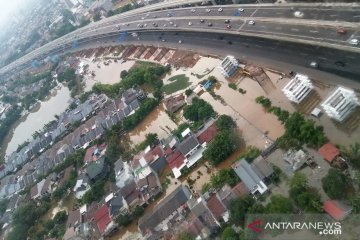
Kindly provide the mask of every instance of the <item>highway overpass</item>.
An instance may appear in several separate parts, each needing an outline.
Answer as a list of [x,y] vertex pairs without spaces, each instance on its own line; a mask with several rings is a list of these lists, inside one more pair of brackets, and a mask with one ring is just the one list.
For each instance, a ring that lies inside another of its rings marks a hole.
[[[275,5],[269,4],[247,5],[201,6],[183,8],[188,3],[200,3],[204,1],[179,1],[175,3],[163,3],[138,9],[93,23],[55,40],[28,54],[0,70],[0,74],[28,65],[33,59],[45,57],[49,54],[61,53],[70,47],[73,42],[79,43],[108,36],[119,35],[136,31],[156,32],[161,31],[192,32],[220,34],[254,37],[266,39],[305,44],[321,47],[332,48],[348,52],[360,53],[360,47],[351,44],[352,39],[360,39],[360,4],[321,4],[316,7],[312,4],[305,4]],[[347,34],[338,34],[337,29],[341,27],[346,28]],[[297,17],[295,11],[300,11],[302,15]],[[225,24],[225,20],[230,20],[229,24]],[[160,10],[168,7],[173,9]],[[255,24],[249,24],[252,20]]]

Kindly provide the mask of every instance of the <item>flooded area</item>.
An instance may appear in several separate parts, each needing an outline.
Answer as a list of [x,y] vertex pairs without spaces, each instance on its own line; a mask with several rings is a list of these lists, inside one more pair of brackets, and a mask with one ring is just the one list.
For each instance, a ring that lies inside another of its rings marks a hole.
[[121,71],[126,70],[128,71],[136,62],[132,60],[125,61],[121,60],[116,60],[116,62],[113,60],[101,60],[93,62],[93,59],[81,59],[81,64],[88,65],[88,72],[84,76],[85,82],[84,91],[90,91],[96,83],[108,84],[112,84],[116,83],[120,81],[120,75]]
[[18,145],[23,143],[25,141],[32,138],[32,134],[42,129],[44,125],[53,120],[55,120],[55,115],[59,114],[65,111],[68,106],[70,98],[70,92],[68,88],[62,85],[58,85],[60,86],[55,95],[51,97],[47,100],[40,103],[39,109],[35,112],[31,112],[26,116],[22,120],[20,124],[16,127],[12,134],[11,140],[9,142],[6,149],[6,155],[10,154],[17,149]]
[[166,113],[163,104],[161,104],[152,111],[136,128],[129,132],[130,139],[134,145],[138,144],[145,140],[145,135],[149,133],[154,133],[158,134],[159,139],[168,137],[172,133],[170,132],[178,127],[170,118]]

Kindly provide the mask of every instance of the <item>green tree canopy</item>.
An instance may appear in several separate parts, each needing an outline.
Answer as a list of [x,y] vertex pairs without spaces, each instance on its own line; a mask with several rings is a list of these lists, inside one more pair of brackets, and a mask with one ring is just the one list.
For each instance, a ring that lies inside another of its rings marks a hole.
[[210,143],[204,152],[204,157],[209,160],[211,164],[215,166],[223,161],[233,153],[240,145],[240,139],[234,131],[225,130],[221,131],[220,131]]
[[280,195],[274,195],[270,197],[271,202],[265,207],[265,211],[268,213],[283,213],[281,214],[290,213],[288,214],[293,213],[293,205],[291,199],[285,197]]
[[357,169],[360,169],[360,144],[359,142],[355,142],[347,147],[342,147],[341,149],[342,153],[350,162],[353,167]]
[[221,240],[236,240],[238,239],[238,235],[235,231],[234,229],[229,226],[227,227],[226,227],[223,231],[221,235]]
[[196,98],[194,98],[191,105],[188,105],[184,107],[184,112],[183,114],[185,118],[191,121],[196,122],[200,121],[201,122],[206,120],[211,117],[215,116],[215,112],[211,105],[202,99]]
[[237,225],[243,226],[244,225],[245,217],[246,214],[249,210],[255,203],[255,200],[250,196],[243,196],[245,197],[235,199],[230,202],[229,213],[230,211],[230,223]]
[[240,180],[238,176],[234,171],[234,170],[230,168],[228,169],[222,169],[216,174],[212,175],[210,179],[211,185],[212,187],[216,188],[220,188],[226,184],[226,183],[233,187],[234,186],[238,183],[240,182]]
[[226,115],[222,115],[220,116],[219,116],[216,122],[216,126],[221,130],[228,130],[236,127],[236,123],[235,122],[230,116]]
[[326,194],[332,199],[341,199],[345,197],[349,186],[349,182],[346,176],[339,170],[334,168],[330,168],[327,174],[322,180],[322,186]]

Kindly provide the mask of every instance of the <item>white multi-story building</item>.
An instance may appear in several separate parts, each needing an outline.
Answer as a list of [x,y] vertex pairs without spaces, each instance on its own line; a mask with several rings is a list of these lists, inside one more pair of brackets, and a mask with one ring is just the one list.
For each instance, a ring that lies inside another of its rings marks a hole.
[[299,103],[305,99],[309,94],[313,88],[313,85],[310,79],[306,75],[296,74],[296,75],[282,90],[283,92],[290,101],[297,103]]
[[235,57],[228,55],[230,56],[226,56],[226,57],[222,62],[220,67],[219,67],[222,74],[226,77],[230,77],[235,73],[239,66],[239,64]]
[[356,107],[360,105],[359,99],[357,98],[356,94],[353,90],[340,86],[339,85],[321,105],[328,116],[340,122],[346,119],[353,111]]

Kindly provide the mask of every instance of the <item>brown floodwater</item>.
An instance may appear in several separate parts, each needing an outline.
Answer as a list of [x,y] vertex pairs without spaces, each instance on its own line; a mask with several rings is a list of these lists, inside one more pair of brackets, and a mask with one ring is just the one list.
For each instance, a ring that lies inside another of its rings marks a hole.
[[154,133],[158,134],[159,139],[163,138],[168,137],[172,130],[178,127],[169,117],[166,113],[163,104],[161,104],[153,110],[136,128],[129,132],[130,139],[134,145],[138,144],[145,140],[145,135],[149,133]]

